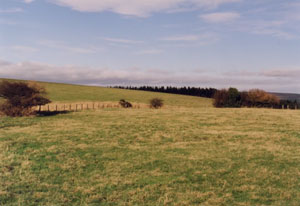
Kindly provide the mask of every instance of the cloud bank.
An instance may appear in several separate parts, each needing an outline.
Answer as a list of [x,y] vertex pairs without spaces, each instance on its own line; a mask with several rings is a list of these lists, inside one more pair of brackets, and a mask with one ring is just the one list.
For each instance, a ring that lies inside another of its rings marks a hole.
[[257,88],[264,89],[268,91],[300,93],[300,86],[299,82],[300,76],[300,69],[280,69],[266,70],[258,72],[247,72],[239,71],[223,73],[213,72],[207,72],[204,70],[197,71],[171,72],[163,70],[155,69],[148,70],[136,68],[132,68],[124,70],[117,70],[106,68],[98,68],[67,66],[56,66],[47,64],[32,62],[26,62],[16,63],[0,60],[0,77],[4,78],[21,79],[68,83],[90,85],[100,85],[104,86],[113,85],[155,85],[190,86],[212,87],[221,88],[227,88],[231,86],[241,89],[246,89]]
[[[201,8],[210,9],[215,8],[223,4],[240,2],[242,0],[125,0],[127,1],[121,0],[49,0],[49,1],[58,5],[63,6],[69,7],[75,10],[83,12],[96,12],[109,11],[117,13],[123,15],[127,15],[143,17],[149,16],[151,13],[163,11],[174,10],[179,10],[191,8]],[[28,4],[34,0],[25,0]]]

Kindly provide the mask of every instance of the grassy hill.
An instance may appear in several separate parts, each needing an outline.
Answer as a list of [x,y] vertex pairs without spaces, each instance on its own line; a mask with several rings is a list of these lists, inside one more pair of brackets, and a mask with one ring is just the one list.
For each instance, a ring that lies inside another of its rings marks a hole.
[[17,205],[35,206],[40,205],[46,206],[61,205],[69,206],[78,205],[99,206],[172,205],[213,205],[273,205],[298,206],[300,201],[300,129],[300,110],[248,109],[217,109],[212,107],[209,99],[176,95],[154,93],[48,83],[44,83],[51,99],[58,102],[89,101],[118,101],[121,97],[136,102],[147,102],[149,98],[160,96],[167,104],[181,107],[168,107],[157,110],[147,108],[133,109],[109,108],[77,112],[46,117],[0,118],[0,205],[10,206]]
[[38,82],[45,87],[48,93],[48,97],[54,102],[62,102],[66,103],[73,102],[87,102],[91,101],[98,102],[104,101],[105,102],[117,102],[121,99],[125,99],[128,101],[138,103],[148,103],[150,99],[155,98],[159,98],[163,99],[166,105],[174,106],[195,107],[211,107],[212,103],[211,99],[205,98],[178,95],[159,93],[139,91],[128,90],[109,88],[93,86],[85,86],[65,84]]
[[280,99],[285,100],[295,101],[296,99],[299,103],[300,101],[300,94],[290,93],[271,93],[279,97]]

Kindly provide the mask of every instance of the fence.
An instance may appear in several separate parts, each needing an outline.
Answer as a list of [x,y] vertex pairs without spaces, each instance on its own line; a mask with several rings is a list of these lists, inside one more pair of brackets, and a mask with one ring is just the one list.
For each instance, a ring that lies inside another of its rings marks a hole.
[[[49,104],[41,106],[36,107],[35,110],[38,111],[47,111],[51,112],[58,111],[75,111],[90,110],[94,110],[108,108],[123,108],[117,103],[98,103],[94,102],[92,103],[65,103]],[[132,107],[134,109],[149,108],[149,106],[145,104],[133,104]]]

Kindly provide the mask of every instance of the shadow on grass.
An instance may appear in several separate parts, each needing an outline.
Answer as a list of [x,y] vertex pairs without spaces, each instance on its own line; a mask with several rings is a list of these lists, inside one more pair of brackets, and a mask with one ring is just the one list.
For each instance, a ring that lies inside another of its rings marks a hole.
[[61,114],[67,114],[72,112],[70,111],[40,111],[35,114],[39,117],[51,116],[55,116]]

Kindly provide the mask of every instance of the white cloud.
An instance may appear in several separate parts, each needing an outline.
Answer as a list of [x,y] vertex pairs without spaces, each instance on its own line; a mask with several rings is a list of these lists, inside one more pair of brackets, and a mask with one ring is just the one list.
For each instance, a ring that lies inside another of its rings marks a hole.
[[142,50],[135,53],[135,54],[142,55],[148,55],[155,54],[159,54],[163,53],[163,50],[157,49],[149,49],[147,50]]
[[23,9],[21,8],[12,8],[8,9],[0,9],[0,14],[9,13],[14,13],[23,12]]
[[279,69],[267,70],[260,73],[260,75],[268,77],[287,78],[292,78],[292,79],[296,78],[300,79],[300,69],[291,69],[287,68],[289,69]]
[[95,53],[99,50],[97,48],[89,47],[88,48],[78,47],[68,46],[65,42],[57,41],[48,40],[44,40],[37,43],[41,44],[39,45],[45,46],[51,48],[53,48],[63,50],[70,52],[77,53],[87,54],[91,53]]
[[197,35],[184,35],[180,36],[171,36],[163,38],[160,40],[167,41],[189,41],[187,42],[191,41],[195,41],[199,40],[199,36]]
[[[228,3],[234,3],[242,1],[240,0],[125,0],[127,1],[121,0],[49,0],[52,2],[59,5],[69,7],[75,10],[83,12],[94,12],[111,11],[119,14],[126,15],[130,15],[134,16],[145,17],[149,15],[154,12],[166,11],[171,10],[177,9],[179,10],[193,8],[215,8],[223,4]],[[29,2],[33,0],[24,0]]]
[[214,13],[206,14],[200,16],[200,18],[208,22],[213,23],[221,23],[230,22],[239,18],[240,18],[240,14],[235,12],[218,12]]
[[116,38],[102,38],[106,41],[115,43],[130,44],[137,44],[144,43],[143,41],[139,41],[126,39]]
[[36,52],[39,50],[36,48],[30,47],[28,46],[17,45],[9,47],[9,49],[19,52],[28,53]]
[[235,30],[261,35],[267,35],[277,37],[283,39],[289,40],[299,38],[299,34],[298,34],[294,32],[290,32],[290,29],[286,29],[292,21],[280,20],[268,20],[270,21],[263,20],[249,20],[247,21],[242,21],[235,25],[233,29]]
[[24,0],[25,3],[31,3],[36,0]]
[[180,44],[172,44],[175,46],[188,46],[186,45],[193,46],[201,46],[205,45],[212,44],[218,41],[219,39],[218,35],[216,33],[212,33],[206,32],[208,33],[203,33],[198,35],[194,34],[188,35],[170,36],[159,39],[162,41],[175,43],[175,42]]

